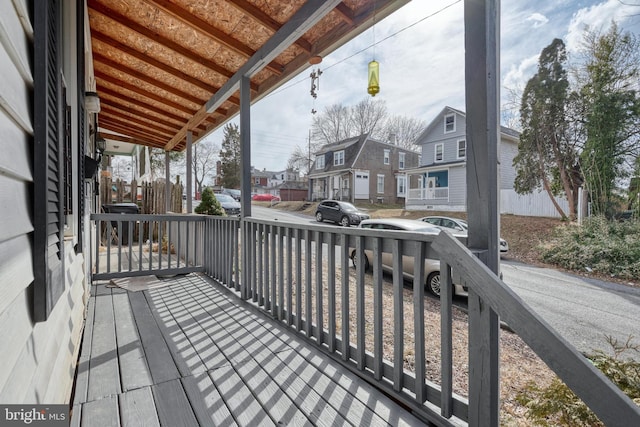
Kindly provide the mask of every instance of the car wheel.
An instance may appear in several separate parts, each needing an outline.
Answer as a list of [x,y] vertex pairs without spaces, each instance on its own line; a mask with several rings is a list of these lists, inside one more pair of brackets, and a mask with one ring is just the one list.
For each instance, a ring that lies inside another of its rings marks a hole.
[[321,212],[317,212],[315,216],[317,221],[319,222],[323,222],[323,216]]
[[[353,251],[351,255],[352,264],[354,268],[357,268],[357,260],[356,251]],[[364,266],[364,271],[365,271],[369,270],[370,266],[368,259],[366,255],[363,256],[364,263],[363,268]]]
[[441,292],[440,277],[440,276],[439,272],[433,272],[428,276],[427,281],[427,290],[437,297],[439,297]]
[[343,216],[340,221],[340,224],[345,227],[349,227],[351,225],[350,222],[349,218],[347,216]]

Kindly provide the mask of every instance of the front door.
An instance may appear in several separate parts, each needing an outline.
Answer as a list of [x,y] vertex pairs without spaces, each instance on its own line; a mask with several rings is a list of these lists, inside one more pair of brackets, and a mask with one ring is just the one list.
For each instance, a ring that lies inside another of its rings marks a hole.
[[436,177],[428,177],[427,180],[427,185],[426,198],[429,199],[434,199],[435,197]]

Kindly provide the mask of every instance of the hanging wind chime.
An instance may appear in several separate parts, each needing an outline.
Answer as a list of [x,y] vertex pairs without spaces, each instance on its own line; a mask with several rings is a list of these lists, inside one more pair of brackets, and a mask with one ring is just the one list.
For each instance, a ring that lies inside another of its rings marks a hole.
[[[311,88],[310,93],[314,100],[314,105],[317,97],[317,92],[319,89],[319,79],[322,74],[319,66],[316,71],[314,67],[310,75],[311,81]],[[318,55],[313,55],[309,60],[309,62],[312,66],[320,64],[322,60],[322,57]],[[311,112],[313,115],[317,112],[313,106]]]
[[373,23],[372,27],[373,39],[373,59],[369,62],[368,67],[368,87],[367,91],[373,98],[380,91],[379,82],[379,63],[375,59],[375,48],[376,44],[375,37],[375,2],[374,0]]

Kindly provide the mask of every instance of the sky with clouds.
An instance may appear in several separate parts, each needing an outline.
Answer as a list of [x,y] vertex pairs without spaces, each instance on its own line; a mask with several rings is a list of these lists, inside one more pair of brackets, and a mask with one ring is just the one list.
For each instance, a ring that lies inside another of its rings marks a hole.
[[[286,168],[286,163],[295,146],[306,147],[314,109],[320,112],[332,104],[354,105],[367,97],[367,63],[375,58],[380,64],[380,93],[374,98],[385,100],[389,114],[413,117],[430,122],[445,105],[465,110],[464,89],[464,33],[462,0],[414,0],[324,59],[320,65],[322,73],[317,99],[309,95],[311,67],[251,107],[252,165],[259,169],[278,171]],[[570,54],[580,47],[585,28],[606,30],[614,19],[623,30],[640,35],[640,0],[581,1],[575,0],[540,0],[536,1],[502,0],[501,5],[501,90],[504,105],[510,90],[521,90],[536,71],[539,52],[555,38],[563,38]],[[218,130],[205,138],[219,145],[222,140],[222,131]]]

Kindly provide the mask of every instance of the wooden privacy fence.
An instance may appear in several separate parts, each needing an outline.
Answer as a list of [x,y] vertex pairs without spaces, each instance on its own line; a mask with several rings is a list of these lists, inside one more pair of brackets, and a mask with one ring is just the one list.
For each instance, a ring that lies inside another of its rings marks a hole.
[[[117,203],[131,202],[139,205],[141,214],[162,214],[167,213],[166,204],[166,196],[165,192],[166,188],[164,180],[158,180],[151,182],[144,182],[138,185],[137,181],[133,180],[130,185],[121,180],[112,181],[110,177],[102,176],[100,184],[100,196],[102,205]],[[178,177],[176,183],[171,183],[170,196],[170,212],[183,213],[182,202],[183,187]]]

